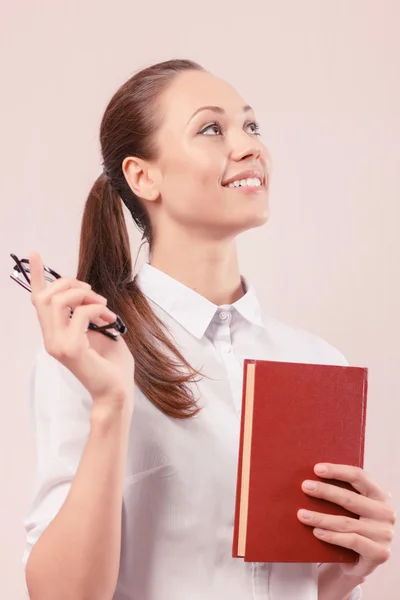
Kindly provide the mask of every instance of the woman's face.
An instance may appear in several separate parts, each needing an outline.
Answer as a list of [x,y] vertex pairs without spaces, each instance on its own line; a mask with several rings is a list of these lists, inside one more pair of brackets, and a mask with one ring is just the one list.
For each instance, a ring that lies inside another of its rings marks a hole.
[[248,229],[262,225],[267,221],[269,212],[268,195],[270,156],[260,138],[254,112],[234,89],[224,81],[208,73],[199,71],[189,71],[177,75],[161,98],[162,123],[155,140],[159,152],[155,165],[159,176],[158,199],[152,206],[156,228],[159,223],[163,229],[169,222],[179,229],[183,228],[190,234],[216,239],[233,236]]

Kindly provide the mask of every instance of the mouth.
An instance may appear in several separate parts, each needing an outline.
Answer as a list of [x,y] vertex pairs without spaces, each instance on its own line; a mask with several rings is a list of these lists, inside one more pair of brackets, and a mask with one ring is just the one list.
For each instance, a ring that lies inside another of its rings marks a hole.
[[265,179],[261,172],[257,171],[246,171],[229,179],[222,183],[222,186],[226,188],[233,189],[239,188],[240,189],[252,191],[259,189],[260,190],[264,188],[265,184]]
[[228,184],[223,184],[223,187],[228,188],[234,189],[237,188],[259,188],[263,187],[263,181],[257,177],[253,178],[248,178],[244,179],[236,180]]

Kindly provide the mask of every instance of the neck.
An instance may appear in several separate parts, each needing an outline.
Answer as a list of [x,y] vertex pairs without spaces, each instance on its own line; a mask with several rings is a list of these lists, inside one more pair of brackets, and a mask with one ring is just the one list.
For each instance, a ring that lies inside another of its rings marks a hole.
[[151,257],[150,264],[198,293],[216,305],[232,304],[244,295],[244,291],[241,280],[237,253],[236,240],[201,241],[192,239],[184,243],[181,237],[163,244],[161,240],[155,243]]

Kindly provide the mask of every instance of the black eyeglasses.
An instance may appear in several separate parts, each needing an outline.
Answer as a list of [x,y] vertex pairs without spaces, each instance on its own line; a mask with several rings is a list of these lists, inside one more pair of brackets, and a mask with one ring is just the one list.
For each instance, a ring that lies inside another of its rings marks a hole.
[[[30,273],[29,259],[20,259],[14,254],[10,254],[16,264],[14,266],[13,271],[10,277],[29,292],[31,292]],[[111,329],[116,329],[120,335],[125,335],[127,331],[127,328],[125,324],[118,315],[117,319],[112,323],[100,326],[90,322],[87,328],[92,330],[97,331],[116,341],[117,341],[119,335],[107,330]],[[62,277],[59,274],[50,268],[44,265],[44,275],[45,281],[51,283]],[[70,308],[71,317],[74,311]]]

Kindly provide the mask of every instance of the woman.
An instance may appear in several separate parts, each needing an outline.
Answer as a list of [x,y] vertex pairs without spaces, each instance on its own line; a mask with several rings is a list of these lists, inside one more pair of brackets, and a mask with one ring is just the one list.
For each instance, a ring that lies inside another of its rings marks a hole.
[[[190,61],[175,60],[155,65],[136,74],[115,93],[103,117],[100,134],[104,171],[89,193],[83,218],[77,279],[64,278],[45,288],[41,257],[31,254],[32,298],[43,332],[45,348],[36,357],[32,396],[37,443],[37,473],[34,502],[26,519],[27,547],[24,558],[27,586],[33,599],[195,600],[310,599],[341,600],[359,598],[359,585],[389,554],[394,518],[388,494],[360,469],[344,465],[327,465],[325,476],[352,482],[359,494],[320,482],[314,492],[303,488],[310,495],[327,498],[361,515],[360,521],[318,514],[297,517],[320,535],[317,528],[326,529],[323,540],[357,550],[361,556],[358,565],[250,564],[232,557],[232,543],[243,358],[248,357],[327,364],[347,364],[340,353],[321,339],[263,316],[254,290],[239,272],[236,235],[267,222],[270,157],[260,138],[254,113],[233,88]],[[149,244],[151,258],[132,281],[132,263],[121,198]],[[102,323],[115,320],[108,306],[125,320],[129,333],[117,343],[93,331],[86,332],[89,320]],[[70,321],[69,306],[76,310]]]

